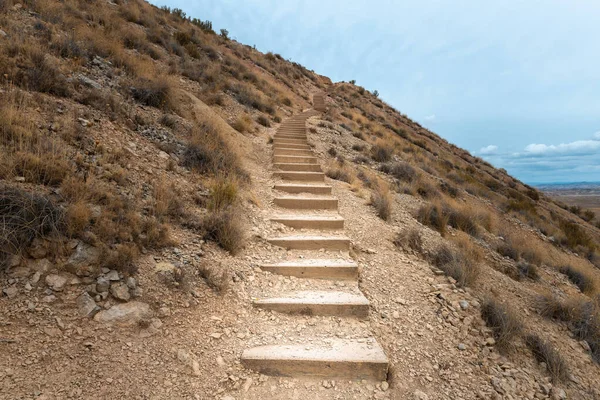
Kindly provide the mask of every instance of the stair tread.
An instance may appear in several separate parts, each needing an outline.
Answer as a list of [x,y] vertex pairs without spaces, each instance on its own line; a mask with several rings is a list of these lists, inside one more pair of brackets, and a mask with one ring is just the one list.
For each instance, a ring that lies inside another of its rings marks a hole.
[[275,303],[280,304],[305,304],[342,305],[346,304],[351,305],[369,305],[369,300],[361,293],[355,293],[340,291],[329,291],[325,290],[313,291],[307,290],[305,291],[301,291],[289,292],[277,297],[272,297],[256,299],[254,302],[258,304],[271,304]]

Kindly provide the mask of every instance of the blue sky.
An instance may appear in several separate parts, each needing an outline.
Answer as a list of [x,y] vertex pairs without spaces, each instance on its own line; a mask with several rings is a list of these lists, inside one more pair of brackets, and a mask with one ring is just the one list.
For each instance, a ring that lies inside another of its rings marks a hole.
[[382,99],[446,139],[482,157],[527,183],[600,181],[600,1],[558,0],[453,1],[429,0],[411,1],[373,0],[365,1],[343,0],[197,0],[193,1],[153,0],[154,4],[180,8],[193,17],[212,20],[214,29],[227,28],[232,37],[245,44],[256,45],[259,50],[276,52],[336,81],[356,79],[357,83],[371,90],[378,90]]

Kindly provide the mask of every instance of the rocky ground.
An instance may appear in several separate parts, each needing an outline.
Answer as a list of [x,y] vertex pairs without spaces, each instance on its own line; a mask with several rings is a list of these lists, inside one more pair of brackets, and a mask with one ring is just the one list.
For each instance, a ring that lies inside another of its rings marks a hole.
[[[391,242],[398,227],[417,225],[410,211],[419,205],[412,196],[396,195],[392,224],[381,221],[368,204],[368,195],[341,182],[329,180],[340,203],[340,214],[346,218],[346,234],[353,239],[353,252],[339,255],[341,259],[353,258],[360,264],[360,290],[369,298],[372,308],[367,321],[332,317],[295,317],[253,309],[251,298],[306,287],[333,288],[332,283],[276,276],[258,269],[260,263],[292,258],[297,255],[269,245],[264,239],[274,232],[289,230],[267,221],[274,212],[270,152],[267,139],[275,127],[247,139],[252,149],[245,160],[253,180],[243,207],[248,233],[247,247],[235,258],[178,227],[173,233],[178,244],[161,252],[145,254],[138,262],[138,275],[126,279],[115,270],[103,270],[100,276],[77,275],[56,268],[51,260],[45,258],[44,243],[34,247],[27,260],[17,260],[0,278],[3,295],[0,304],[0,399],[124,398],[149,399],[306,399],[534,399],[595,398],[598,379],[588,372],[598,370],[574,338],[566,343],[572,367],[572,382],[554,386],[541,366],[524,353],[522,344],[509,354],[499,354],[494,345],[494,340],[478,314],[484,294],[494,291],[511,297],[520,306],[519,298],[532,295],[492,268],[487,268],[477,289],[459,289],[453,281],[410,252],[398,250]],[[238,361],[243,348],[276,340],[299,343],[332,336],[361,339],[374,334],[391,361],[388,382],[358,382],[267,377],[244,369]],[[74,241],[67,250],[74,271],[100,256],[90,246]],[[323,158],[333,138],[323,130],[310,138]],[[566,335],[531,313],[532,322],[557,338]],[[219,274],[225,275],[220,292],[209,286]],[[439,240],[439,235],[423,228],[426,243]]]

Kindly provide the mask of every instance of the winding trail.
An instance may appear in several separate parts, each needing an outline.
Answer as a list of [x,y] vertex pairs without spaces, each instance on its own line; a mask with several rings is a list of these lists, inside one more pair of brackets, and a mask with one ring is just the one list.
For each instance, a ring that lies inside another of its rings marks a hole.
[[[351,240],[343,234],[344,218],[338,214],[338,199],[332,195],[332,187],[324,183],[325,175],[307,140],[306,120],[327,110],[324,94],[316,94],[313,98],[314,109],[296,115],[283,122],[276,133],[273,142],[273,155],[274,177],[277,181],[272,189],[276,192],[274,205],[285,211],[272,216],[271,221],[293,228],[298,234],[273,237],[266,239],[273,245],[288,249],[291,258],[283,262],[260,266],[264,270],[276,274],[305,278],[310,282],[315,279],[344,282],[338,286],[343,290],[324,290],[317,288],[283,293],[279,296],[255,299],[253,306],[276,312],[303,315],[324,315],[345,318],[364,319],[369,315],[370,303],[358,287],[359,266],[354,261],[348,261]],[[319,339],[300,344],[271,344],[245,349],[241,357],[241,363],[246,367],[267,375],[298,377],[364,379],[381,381],[386,380],[388,369],[388,359],[382,348],[373,337],[357,339],[348,339],[332,336],[331,338]]]

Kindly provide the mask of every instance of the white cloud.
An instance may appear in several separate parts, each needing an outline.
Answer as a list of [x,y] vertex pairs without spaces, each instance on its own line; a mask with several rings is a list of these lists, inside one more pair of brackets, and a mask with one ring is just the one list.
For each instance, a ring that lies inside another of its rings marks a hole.
[[599,131],[595,133],[593,137],[596,139],[600,140],[600,131]]
[[592,154],[600,152],[600,140],[580,140],[568,143],[562,143],[558,145],[550,145],[533,143],[525,147],[525,152],[530,155],[543,155],[566,154]]
[[478,154],[485,155],[491,155],[495,154],[498,149],[498,146],[494,145],[487,145],[489,146],[482,147],[478,152]]
[[427,121],[432,121],[436,119],[436,115],[434,114],[430,115],[429,115],[424,118],[426,122]]

